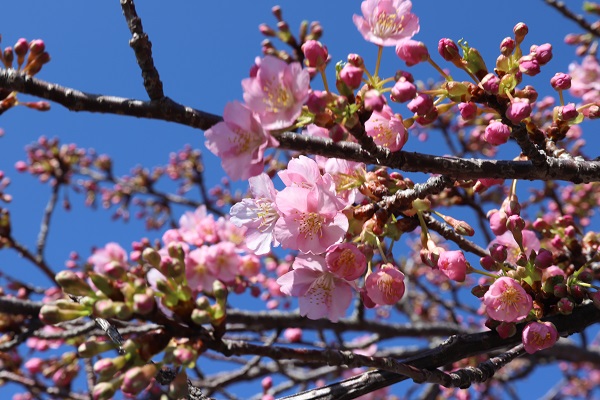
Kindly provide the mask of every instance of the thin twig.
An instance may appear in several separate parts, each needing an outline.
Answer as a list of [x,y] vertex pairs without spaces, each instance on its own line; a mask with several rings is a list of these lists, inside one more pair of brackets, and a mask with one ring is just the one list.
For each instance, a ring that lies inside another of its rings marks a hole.
[[52,188],[50,197],[46,206],[44,212],[40,226],[38,237],[36,245],[36,257],[39,259],[43,259],[44,251],[49,231],[50,223],[53,212],[55,210],[58,199],[59,190],[62,185],[57,182]]
[[163,85],[160,79],[159,73],[155,67],[152,52],[152,45],[147,35],[143,29],[141,19],[138,17],[133,0],[121,0],[120,3],[130,31],[132,35],[129,43],[135,53],[137,62],[142,72],[143,81],[145,89],[149,96],[150,100],[156,101],[164,98]]
[[578,24],[582,28],[596,37],[600,37],[600,27],[595,28],[590,24],[581,16],[574,13],[568,9],[562,1],[550,0],[544,0],[547,4],[554,8],[564,16]]

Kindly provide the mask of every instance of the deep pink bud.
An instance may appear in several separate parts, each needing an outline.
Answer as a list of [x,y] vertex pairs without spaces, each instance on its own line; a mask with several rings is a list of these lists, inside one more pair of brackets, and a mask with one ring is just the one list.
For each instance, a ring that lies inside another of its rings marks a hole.
[[600,106],[598,105],[593,105],[588,108],[587,117],[590,119],[595,119],[600,118]]
[[518,100],[516,99],[508,106],[505,114],[507,118],[511,120],[512,123],[517,125],[524,119],[530,116],[532,109],[528,101],[524,100]]
[[404,79],[400,79],[394,86],[391,91],[391,97],[390,95],[391,100],[395,102],[402,103],[408,101],[412,99],[416,96],[417,92],[416,86],[412,83]]
[[497,243],[495,243],[490,249],[490,255],[496,262],[500,262],[500,263],[504,262],[507,258],[508,254],[508,250],[507,247],[501,244]]
[[289,341],[291,343],[296,343],[301,341],[303,332],[301,328],[287,328],[284,332],[283,334],[285,339]]
[[552,86],[555,90],[565,90],[570,88],[571,86],[571,79],[570,75],[563,73],[556,73],[551,79],[550,81]]
[[429,59],[429,54],[427,48],[423,42],[417,41],[410,39],[406,39],[398,43],[396,47],[396,53],[401,60],[405,61],[407,66],[412,66]]
[[406,105],[410,111],[419,115],[425,115],[433,109],[433,99],[428,95],[424,94],[420,94]]
[[363,69],[355,66],[349,63],[347,63],[340,71],[339,76],[342,81],[351,89],[357,89],[361,85],[362,81],[363,73]]
[[364,104],[367,110],[377,111],[381,111],[386,103],[385,99],[379,91],[375,89],[371,89],[365,93]]
[[556,327],[550,322],[530,322],[524,329],[522,335],[522,340],[526,353],[532,354],[540,350],[552,347],[558,339],[558,333]]
[[506,56],[510,56],[514,50],[516,46],[514,39],[510,37],[505,37],[507,38],[503,39],[500,45],[500,51],[502,55]]
[[475,103],[471,102],[464,102],[458,104],[459,111],[462,118],[466,121],[470,120],[476,116],[477,111],[477,107]]
[[534,56],[537,61],[539,65],[544,65],[549,62],[552,58],[552,44],[547,43],[537,46],[535,45],[531,46],[530,53],[534,54]]
[[363,58],[359,55],[354,53],[352,53],[348,55],[347,59],[350,64],[360,68],[363,68],[364,66],[364,62]]
[[495,74],[491,73],[489,73],[481,80],[481,84],[484,90],[489,93],[493,94],[497,94],[499,89],[500,80]]
[[506,232],[507,228],[506,227],[507,216],[505,212],[497,210],[493,210],[487,214],[490,222],[490,227],[492,231],[495,235],[501,235]]
[[318,114],[324,112],[327,105],[329,103],[330,97],[328,93],[324,91],[318,91],[312,90],[309,94],[306,105],[311,113]]
[[438,43],[438,51],[441,56],[447,61],[457,60],[460,59],[459,51],[457,45],[451,39],[447,38],[442,38]]
[[29,44],[27,40],[24,38],[20,38],[16,43],[13,48],[15,53],[19,57],[23,57],[27,52],[29,48]]
[[18,172],[24,172],[28,170],[28,164],[25,162],[21,160],[22,161],[18,161],[15,163],[15,167]]
[[45,44],[43,40],[39,39],[35,39],[30,42],[29,47],[31,54],[34,55],[41,54],[45,49]]
[[308,40],[303,44],[301,48],[304,54],[305,58],[305,62],[306,66],[320,70],[325,67],[329,56],[328,52],[327,47],[320,42],[315,40]]
[[569,103],[566,105],[558,108],[558,118],[563,121],[569,121],[574,119],[578,117],[579,113],[576,109],[574,103]]
[[529,76],[534,76],[540,73],[540,65],[538,61],[532,56],[528,55],[520,58],[519,61],[519,68],[520,72]]
[[512,215],[508,217],[506,224],[508,230],[512,232],[521,232],[525,227],[525,222],[521,216],[517,215]]
[[457,251],[446,251],[440,254],[437,265],[440,270],[450,279],[458,282],[462,282],[465,280],[468,264],[464,255],[462,251],[455,250]]
[[496,146],[503,144],[507,142],[510,136],[510,128],[506,125],[498,121],[491,121],[485,129],[484,134],[484,140],[489,143]]
[[516,326],[514,322],[506,323],[508,322],[501,322],[496,328],[496,330],[500,337],[504,339],[511,337],[516,333]]
[[553,262],[553,253],[547,249],[541,248],[538,252],[536,256],[534,264],[537,268],[541,269],[545,269],[551,266]]
[[481,258],[480,259],[480,264],[485,270],[493,272],[499,270],[500,266],[494,260],[491,256],[485,256]]

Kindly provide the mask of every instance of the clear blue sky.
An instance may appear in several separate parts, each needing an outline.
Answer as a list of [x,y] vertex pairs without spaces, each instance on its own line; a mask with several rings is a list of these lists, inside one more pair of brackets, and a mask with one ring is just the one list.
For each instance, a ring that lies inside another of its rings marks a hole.
[[[154,60],[162,78],[166,95],[180,103],[220,115],[225,103],[242,97],[240,81],[246,76],[255,57],[260,55],[261,36],[256,27],[263,21],[275,26],[270,10],[276,1],[237,1],[228,2],[188,1],[138,1],[137,10],[153,45]],[[62,143],[73,142],[84,148],[93,147],[99,152],[112,155],[117,173],[127,173],[134,165],[152,166],[166,164],[169,152],[176,151],[187,143],[202,149],[210,172],[207,176],[209,187],[217,183],[222,171],[218,162],[204,147],[202,131],[162,122],[86,113],[71,113],[55,103],[50,112],[41,113],[20,107],[10,110],[0,118],[0,126],[6,133],[0,140],[0,167],[13,181],[7,192],[14,196],[14,204],[10,206],[13,230],[17,238],[33,249],[40,220],[50,187],[37,184],[35,179],[15,173],[14,163],[25,158],[24,147],[42,135],[59,137]],[[118,2],[40,1],[4,1],[2,7],[2,46],[12,45],[19,37],[44,39],[53,60],[37,75],[41,79],[88,92],[142,99],[147,99],[133,52],[127,44],[130,36]],[[489,2],[470,0],[451,2],[416,0],[412,10],[420,17],[421,30],[414,39],[424,41],[437,61],[444,66],[436,50],[439,38],[465,39],[481,51],[489,67],[493,66],[501,39],[511,35],[514,24],[521,21],[530,25],[526,45],[548,43],[554,44],[554,58],[539,76],[529,81],[541,92],[550,94],[549,78],[556,72],[565,70],[574,57],[574,49],[562,44],[565,34],[580,30],[540,0]],[[132,219],[128,224],[110,221],[110,211],[85,209],[81,195],[70,192],[72,212],[58,211],[50,233],[47,257],[55,271],[61,269],[71,250],[77,250],[86,258],[92,246],[101,246],[110,241],[120,242],[124,248],[145,235],[143,222]],[[325,33],[322,40],[328,47],[334,62],[345,58],[348,53],[360,53],[372,67],[377,49],[364,41],[352,22],[352,15],[360,12],[360,2],[308,0],[281,2],[285,17],[294,31],[302,19],[321,21]],[[0,253],[0,270],[41,285],[48,284],[33,275],[38,273],[8,250]],[[404,63],[397,59],[392,48],[384,50],[382,75],[391,74],[398,69],[405,69]],[[435,75],[430,66],[410,69],[418,80]],[[404,150],[423,150],[413,137]],[[570,1],[569,5],[578,11],[582,1]],[[530,396],[542,395],[537,389]]]

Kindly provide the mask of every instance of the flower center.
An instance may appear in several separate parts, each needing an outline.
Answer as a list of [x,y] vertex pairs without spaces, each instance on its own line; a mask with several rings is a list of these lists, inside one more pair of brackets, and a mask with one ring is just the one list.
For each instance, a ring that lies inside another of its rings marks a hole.
[[317,213],[313,212],[304,213],[300,218],[295,220],[300,223],[300,233],[304,235],[306,239],[307,238],[312,238],[312,236],[318,233],[320,237],[321,235],[322,224],[324,223],[324,218]]
[[519,309],[518,308],[519,303],[522,303],[523,298],[521,293],[514,288],[509,286],[501,295],[501,303],[507,308],[511,307],[515,309]]
[[260,141],[260,137],[255,133],[246,131],[236,127],[233,131],[236,134],[234,138],[229,138],[230,143],[234,144],[234,151],[236,155],[248,152],[249,149],[255,148]]
[[378,37],[382,37],[382,38],[394,35],[402,31],[402,22],[404,18],[404,15],[402,15],[399,21],[396,13],[389,14],[382,10],[377,16],[377,18],[373,28],[373,34]]
[[327,305],[331,304],[331,293],[334,287],[334,283],[332,277],[332,275],[328,273],[325,273],[316,279],[310,287],[306,294],[306,296],[311,303],[318,305],[324,304]]
[[396,291],[394,287],[394,281],[393,277],[388,274],[383,274],[377,281],[377,286],[386,299],[393,299],[395,295]]
[[273,80],[263,86],[263,92],[265,96],[263,100],[267,108],[268,112],[278,113],[289,108],[293,105],[293,97],[289,90],[278,82],[279,81]]
[[261,221],[258,229],[261,231],[265,231],[269,229],[277,220],[279,216],[275,209],[274,209],[272,201],[268,199],[261,198],[254,201],[258,209],[256,214]]

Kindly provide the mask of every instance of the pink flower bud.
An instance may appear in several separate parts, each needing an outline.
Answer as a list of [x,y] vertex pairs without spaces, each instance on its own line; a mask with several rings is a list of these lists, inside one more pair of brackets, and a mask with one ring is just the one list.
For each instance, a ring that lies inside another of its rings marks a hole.
[[35,357],[33,357],[28,360],[24,365],[25,369],[27,369],[30,374],[36,374],[41,372],[44,362],[41,358]]
[[408,101],[412,99],[416,96],[417,92],[416,86],[412,83],[404,79],[400,79],[394,86],[391,91],[391,97],[390,95],[391,100],[395,102],[402,103]]
[[525,227],[525,221],[518,215],[512,215],[510,216],[509,216],[506,223],[507,229],[511,232],[521,232]]
[[508,57],[512,54],[516,46],[515,40],[509,37],[505,37],[507,38],[503,39],[500,45],[500,50],[501,54]]
[[525,23],[521,22],[518,22],[513,29],[513,31],[515,35],[515,39],[518,45],[519,44],[520,44],[528,33],[528,27]]
[[572,301],[565,297],[563,297],[557,302],[556,307],[558,312],[564,315],[569,315],[571,314],[573,310],[575,305]]
[[477,107],[475,103],[471,102],[464,102],[458,104],[459,111],[462,118],[466,121],[473,119],[476,116],[477,112]]
[[540,73],[540,65],[538,61],[533,57],[528,55],[520,58],[519,61],[519,71],[529,76],[534,76]]
[[544,270],[551,266],[553,262],[553,253],[547,249],[541,248],[538,252],[535,259],[534,265],[538,268]]
[[441,56],[447,61],[451,61],[460,59],[460,57],[457,45],[450,39],[446,38],[442,38],[438,43],[438,51]]
[[514,323],[510,323],[502,322],[496,328],[496,330],[500,337],[504,339],[511,337],[516,333],[516,326]]
[[508,126],[498,121],[491,121],[485,129],[484,134],[484,140],[492,145],[498,146],[507,142],[511,134],[510,129]]
[[31,41],[29,45],[29,49],[32,55],[37,55],[42,53],[45,49],[45,44],[43,40],[39,39],[36,39]]
[[552,44],[547,43],[537,46],[531,46],[530,53],[534,54],[534,56],[539,65],[544,65],[549,62],[552,58]]
[[405,61],[407,66],[412,66],[429,59],[429,54],[427,48],[423,42],[417,41],[410,39],[405,39],[398,43],[396,47],[396,54],[401,60]]
[[481,258],[480,259],[480,264],[485,270],[493,272],[499,270],[500,267],[494,260],[491,256],[485,256]]
[[350,64],[362,69],[364,66],[364,62],[363,58],[360,55],[352,53],[348,55],[347,59]]
[[378,271],[370,274],[365,281],[365,288],[368,296],[375,304],[384,305],[392,305],[398,302],[403,296],[405,291],[404,274],[391,264],[384,264]]
[[558,112],[557,115],[558,119],[562,120],[563,121],[570,121],[578,117],[579,113],[576,109],[574,103],[569,103],[566,105],[558,108]]
[[481,80],[481,84],[482,86],[485,91],[491,94],[497,94],[499,90],[500,79],[494,74],[493,73],[489,73]]
[[530,322],[524,329],[522,335],[522,340],[526,353],[532,354],[540,350],[552,347],[558,339],[558,333],[556,327],[550,322]]
[[287,328],[284,332],[283,334],[285,339],[289,341],[291,343],[296,343],[301,341],[303,332],[301,328]]
[[490,227],[492,231],[495,235],[501,235],[507,231],[506,225],[507,217],[506,213],[500,210],[493,210],[487,214],[490,222]]
[[29,44],[27,40],[24,38],[20,38],[13,47],[14,49],[15,55],[16,53],[18,57],[23,57],[27,52],[29,48]]
[[272,377],[268,376],[264,378],[263,378],[261,382],[261,385],[263,389],[265,392],[271,389],[273,382]]
[[308,67],[315,68],[318,70],[324,69],[326,65],[329,56],[328,52],[327,47],[320,42],[315,40],[308,40],[303,44],[301,48],[304,54],[305,58],[305,63]]
[[325,111],[326,107],[330,100],[330,95],[325,91],[312,90],[309,94],[306,103],[307,108],[308,107],[309,111],[315,114],[323,113]]
[[508,107],[505,114],[507,118],[511,120],[512,123],[516,125],[520,123],[524,119],[530,116],[532,110],[531,106],[528,101],[515,99]]
[[420,94],[412,100],[407,104],[407,108],[412,112],[418,115],[425,115],[433,109],[433,99],[428,95],[424,94]]
[[351,89],[357,89],[361,85],[362,81],[363,73],[363,69],[355,66],[349,63],[347,63],[340,71],[339,76],[342,81]]
[[386,103],[385,99],[379,91],[375,89],[371,89],[365,93],[364,103],[367,110],[374,111],[381,111]]
[[600,118],[600,106],[598,105],[591,105],[587,110],[587,117],[590,119],[596,119]]
[[490,256],[497,262],[503,263],[501,262],[503,262],[507,259],[508,253],[507,247],[501,244],[495,243],[490,249]]
[[467,268],[468,264],[464,255],[462,251],[446,251],[440,254],[437,265],[440,270],[450,279],[458,282],[462,282],[465,280]]

